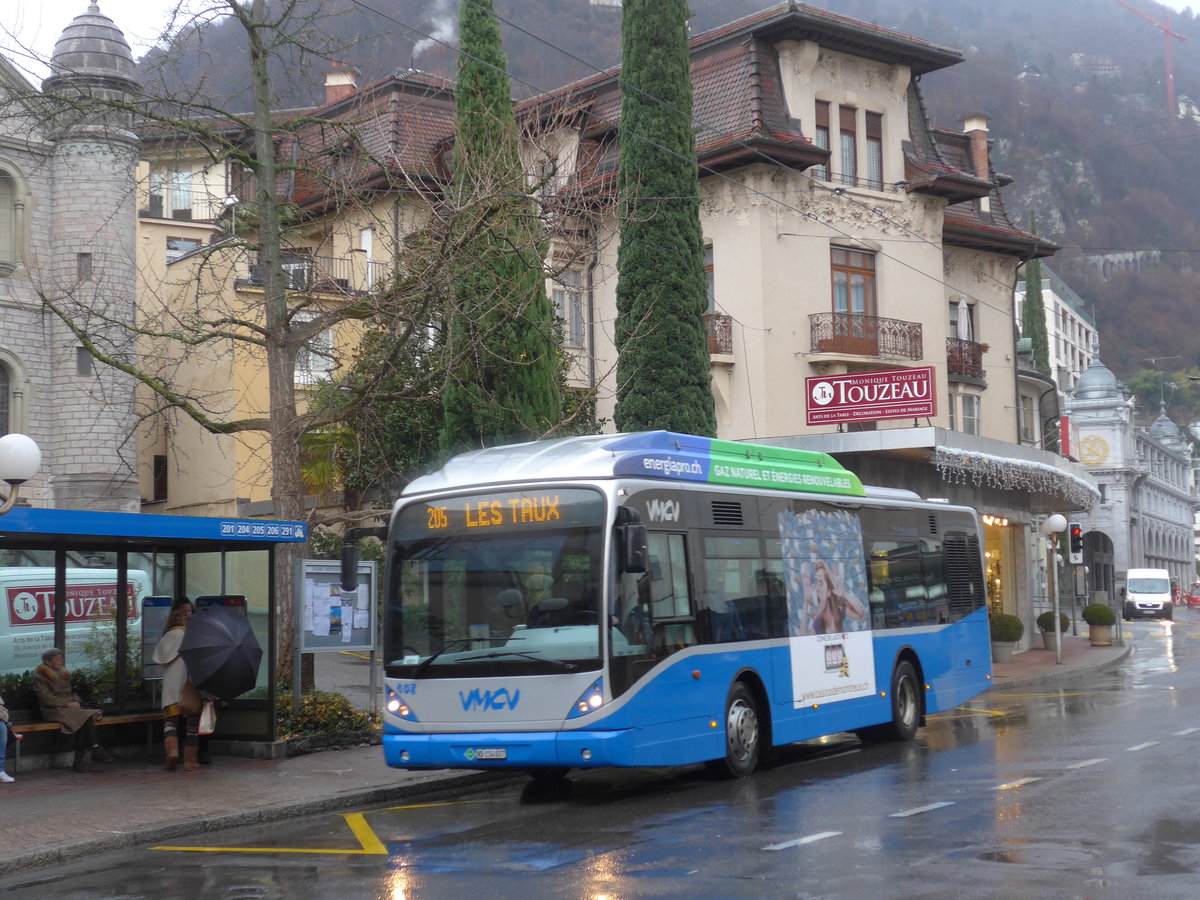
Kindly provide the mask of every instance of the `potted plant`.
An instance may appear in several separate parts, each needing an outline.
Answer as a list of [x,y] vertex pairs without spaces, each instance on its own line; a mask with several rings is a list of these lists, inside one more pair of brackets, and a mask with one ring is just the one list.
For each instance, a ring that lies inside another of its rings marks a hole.
[[[1036,623],[1043,636],[1043,644],[1046,649],[1055,649],[1056,645],[1053,629],[1054,615],[1053,611],[1047,611],[1038,616]],[[1070,626],[1070,621],[1066,614],[1059,612],[1059,631],[1065,633]]]
[[1116,621],[1116,616],[1111,607],[1104,603],[1093,603],[1083,608],[1082,615],[1083,619],[1089,626],[1089,635],[1090,643],[1094,646],[1110,646],[1112,642],[1112,629]]
[[992,660],[996,663],[1011,662],[1014,646],[1023,636],[1024,624],[1020,618],[1009,614],[995,613],[990,616],[990,629],[992,645]]

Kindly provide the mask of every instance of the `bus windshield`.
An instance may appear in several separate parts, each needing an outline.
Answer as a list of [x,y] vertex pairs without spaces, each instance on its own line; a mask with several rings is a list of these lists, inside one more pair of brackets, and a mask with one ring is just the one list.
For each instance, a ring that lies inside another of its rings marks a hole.
[[498,491],[414,502],[399,511],[390,538],[389,579],[384,628],[385,670],[390,677],[427,678],[548,673],[599,668],[604,498],[597,490],[540,488],[521,491]]

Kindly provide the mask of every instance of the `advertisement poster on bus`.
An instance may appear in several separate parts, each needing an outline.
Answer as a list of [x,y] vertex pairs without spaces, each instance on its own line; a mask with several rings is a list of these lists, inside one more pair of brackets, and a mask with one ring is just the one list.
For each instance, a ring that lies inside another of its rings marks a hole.
[[801,512],[783,511],[779,518],[789,619],[793,706],[800,707],[872,695],[875,691],[874,661],[869,618],[867,572],[863,560],[861,522],[852,512],[809,509]]

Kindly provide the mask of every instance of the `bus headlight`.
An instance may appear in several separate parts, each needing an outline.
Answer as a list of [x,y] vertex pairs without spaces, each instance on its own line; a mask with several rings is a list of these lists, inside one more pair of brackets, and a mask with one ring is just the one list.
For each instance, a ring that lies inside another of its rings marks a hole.
[[402,719],[415,722],[417,718],[410,707],[399,699],[399,695],[394,690],[389,688],[386,695],[385,708],[388,712]]
[[598,679],[586,690],[581,695],[568,714],[567,718],[576,718],[592,712],[600,708],[605,702],[602,683],[602,679]]

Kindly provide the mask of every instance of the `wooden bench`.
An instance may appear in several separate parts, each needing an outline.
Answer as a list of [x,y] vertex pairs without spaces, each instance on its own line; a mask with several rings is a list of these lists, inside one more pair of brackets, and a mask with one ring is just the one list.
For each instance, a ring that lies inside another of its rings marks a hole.
[[[96,723],[99,728],[118,725],[142,723],[147,723],[147,756],[152,751],[153,743],[154,723],[162,721],[164,717],[161,711],[148,711],[148,712],[117,715],[105,715]],[[14,736],[13,773],[19,770],[23,737],[27,734],[42,732],[57,732],[61,730],[61,724],[56,722],[34,721],[30,722],[9,723]]]

